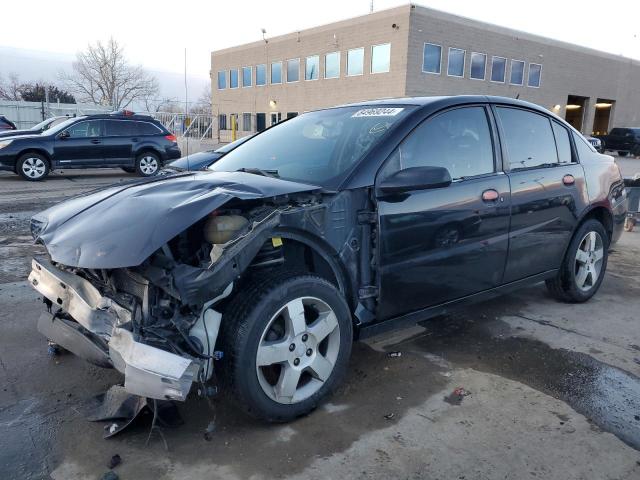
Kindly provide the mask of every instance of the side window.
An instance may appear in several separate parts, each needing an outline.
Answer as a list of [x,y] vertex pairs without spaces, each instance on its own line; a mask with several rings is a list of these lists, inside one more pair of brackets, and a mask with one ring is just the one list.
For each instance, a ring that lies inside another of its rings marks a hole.
[[406,138],[395,151],[381,172],[383,178],[403,169],[420,166],[435,166],[448,168],[452,179],[456,179],[494,172],[494,155],[491,135],[485,109],[481,107],[466,107],[447,111],[425,121]]
[[558,163],[558,156],[550,121],[546,116],[516,108],[502,107],[496,107],[497,112],[504,134],[504,144],[506,148],[511,169],[530,168]]
[[573,162],[569,134],[568,130],[555,121],[552,121],[553,129],[556,142],[558,157],[560,164]]
[[157,135],[163,132],[157,127],[157,126],[151,123],[147,122],[137,122],[138,134],[141,135]]
[[109,120],[105,121],[106,136],[132,136],[137,134],[136,126],[136,122],[127,121]]
[[579,158],[583,160],[587,157],[591,156],[595,151],[591,144],[590,144],[580,135],[573,133],[574,141]]
[[71,138],[78,138],[97,137],[101,136],[101,120],[95,120],[91,121],[84,121],[73,125],[66,130],[69,132]]
[[618,128],[615,128],[611,130],[610,135],[621,135],[623,134],[622,129]]

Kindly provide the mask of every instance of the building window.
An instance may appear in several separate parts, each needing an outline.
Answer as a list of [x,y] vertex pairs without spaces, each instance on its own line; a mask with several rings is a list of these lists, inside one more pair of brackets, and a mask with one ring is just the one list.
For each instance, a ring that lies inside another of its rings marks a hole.
[[294,118],[297,116],[298,116],[298,112],[287,112],[286,117],[287,119]]
[[371,73],[385,73],[390,71],[390,43],[386,43],[388,44],[375,45],[371,47]]
[[426,73],[441,74],[441,68],[442,48],[440,45],[425,43],[423,51],[423,64],[422,71]]
[[338,78],[340,75],[340,52],[334,52],[326,54],[325,59],[325,71],[324,78],[328,79],[331,78]]
[[287,83],[299,81],[300,65],[300,59],[299,58],[295,59],[291,59],[287,61]]
[[250,66],[246,67],[242,67],[242,86],[244,87],[248,87],[252,86],[252,68],[253,67]]
[[319,58],[318,54],[313,56],[306,57],[305,68],[305,80],[317,80],[319,77]]
[[226,71],[220,71],[217,73],[217,77],[218,89],[225,89],[226,87]]
[[529,65],[528,80],[528,86],[537,88],[540,87],[541,81],[541,73],[542,65],[538,64],[530,63]]
[[524,74],[525,62],[517,60],[511,60],[510,83],[514,85],[523,85],[524,79]]
[[252,131],[251,120],[251,113],[243,113],[242,117],[243,123],[242,128],[243,126],[243,131],[249,132]]
[[255,82],[256,86],[262,86],[266,84],[266,66],[265,64],[261,64],[256,66],[256,78]]
[[282,63],[280,62],[273,62],[271,65],[271,84],[281,84],[282,82]]
[[218,120],[219,124],[218,126],[219,130],[227,130],[227,118],[226,114],[219,114],[218,116]]
[[506,58],[495,56],[492,57],[492,62],[491,81],[494,82],[504,83],[506,74]]
[[364,53],[364,48],[356,48],[348,51],[347,58],[347,75],[352,76],[363,75]]
[[465,58],[465,50],[451,47],[450,46],[448,54],[448,58],[447,75],[451,76],[462,77],[464,76]]
[[231,69],[229,73],[230,73],[230,88],[238,88],[238,69]]
[[471,55],[471,62],[470,79],[485,80],[486,60],[486,56],[485,54],[473,52]]

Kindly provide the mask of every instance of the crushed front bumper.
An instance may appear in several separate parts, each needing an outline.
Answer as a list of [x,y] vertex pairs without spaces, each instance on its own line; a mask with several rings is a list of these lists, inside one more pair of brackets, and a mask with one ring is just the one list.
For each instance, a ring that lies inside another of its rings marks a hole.
[[36,290],[76,321],[78,325],[52,314],[43,314],[38,323],[39,331],[68,350],[100,366],[113,366],[125,376],[125,389],[132,394],[158,399],[185,400],[200,369],[200,364],[195,361],[137,341],[133,333],[122,327],[131,320],[131,312],[111,299],[102,295],[90,282],[75,274],[59,269],[48,261],[41,258],[32,260],[32,270],[28,280]]

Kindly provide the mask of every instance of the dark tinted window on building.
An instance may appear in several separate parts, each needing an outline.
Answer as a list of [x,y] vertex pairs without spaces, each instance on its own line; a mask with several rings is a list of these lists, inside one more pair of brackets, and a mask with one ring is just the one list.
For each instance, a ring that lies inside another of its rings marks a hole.
[[221,130],[227,130],[227,118],[226,114],[221,114],[218,116],[219,128]]
[[265,64],[261,64],[256,66],[256,86],[262,86],[266,84],[266,66]]
[[543,115],[515,108],[498,107],[497,111],[504,134],[504,143],[506,148],[511,169],[529,168],[559,162],[554,138],[549,119]]
[[558,154],[558,158],[560,163],[572,163],[572,155],[570,139],[569,135],[569,131],[558,123],[554,121],[552,122],[557,148]]
[[282,83],[282,63],[280,62],[275,62],[271,64],[271,84],[278,84]]
[[295,82],[299,81],[300,75],[300,59],[292,59],[287,61],[287,82]]
[[528,87],[540,87],[541,81],[541,72],[542,66],[539,64],[534,64],[529,64]]
[[226,87],[226,72],[224,71],[219,71],[218,74],[218,89],[225,89]]
[[423,53],[423,72],[438,74],[441,72],[441,65],[442,47],[435,44],[425,43]]
[[502,83],[505,82],[506,66],[506,58],[493,56],[492,59],[492,63],[491,80],[494,82],[498,82]]
[[485,79],[486,59],[486,55],[481,53],[472,53],[471,57],[471,61],[470,78],[474,79],[483,80]]
[[510,83],[514,85],[523,85],[524,77],[524,73],[525,63],[524,61],[512,60],[511,64]]
[[248,66],[249,67],[243,67],[242,70],[242,86],[244,87],[248,87],[252,86],[252,67]]
[[238,69],[233,69],[231,70],[230,71],[230,88],[238,88]]
[[384,168],[383,173],[384,177],[403,169],[422,166],[435,166],[447,168],[452,178],[456,179],[494,172],[494,158],[492,140],[485,110],[481,107],[467,107],[448,111],[424,122],[400,145]]
[[448,60],[447,73],[450,76],[456,76],[460,77],[464,76],[465,54],[465,50],[460,49],[456,48],[449,48]]

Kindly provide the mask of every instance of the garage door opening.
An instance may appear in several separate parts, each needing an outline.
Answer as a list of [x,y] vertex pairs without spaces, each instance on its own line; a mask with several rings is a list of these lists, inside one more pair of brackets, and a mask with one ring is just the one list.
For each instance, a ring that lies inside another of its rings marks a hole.
[[602,99],[598,98],[595,104],[595,113],[593,125],[592,135],[603,135],[607,134],[609,130],[612,110],[615,102],[614,100]]
[[565,118],[566,121],[579,131],[582,132],[585,113],[588,105],[588,97],[569,95],[567,99]]

